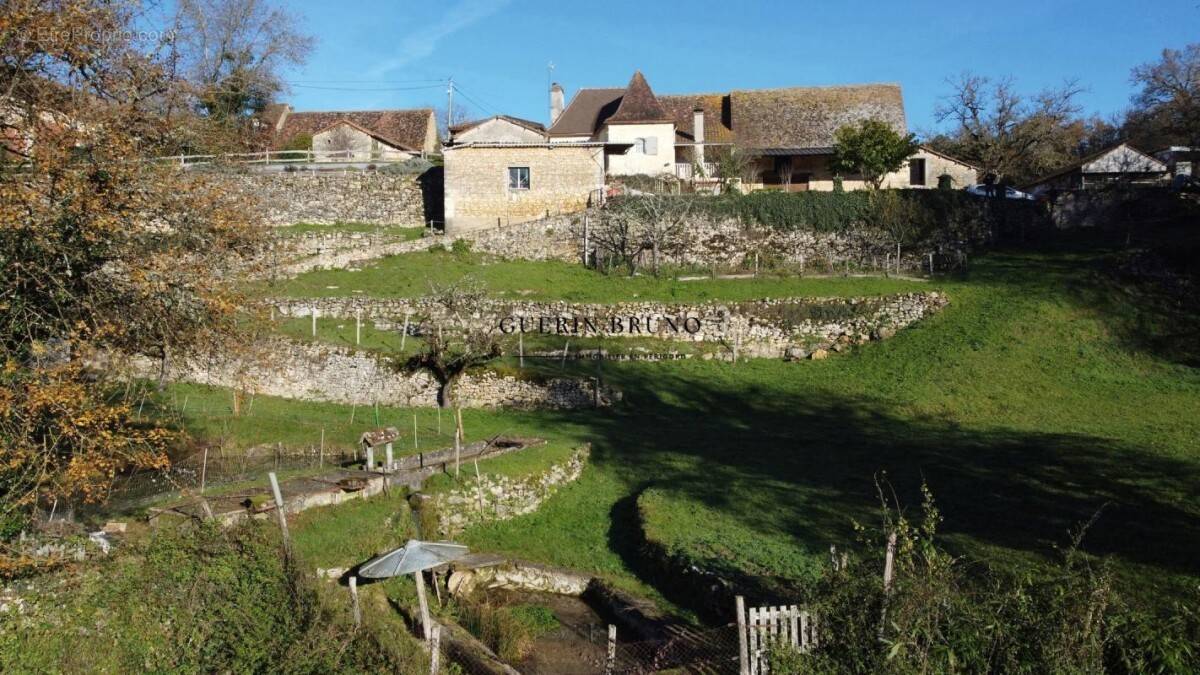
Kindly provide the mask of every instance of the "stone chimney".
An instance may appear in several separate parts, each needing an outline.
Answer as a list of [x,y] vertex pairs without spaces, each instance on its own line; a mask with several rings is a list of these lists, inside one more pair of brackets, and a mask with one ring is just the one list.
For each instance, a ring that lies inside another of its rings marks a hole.
[[550,92],[550,126],[554,124],[563,111],[564,107],[564,93],[562,87],[556,82],[551,85]]
[[705,161],[704,143],[705,139],[704,126],[704,110],[698,105],[694,108],[693,115],[693,133],[695,144],[693,154],[694,161],[702,165]]

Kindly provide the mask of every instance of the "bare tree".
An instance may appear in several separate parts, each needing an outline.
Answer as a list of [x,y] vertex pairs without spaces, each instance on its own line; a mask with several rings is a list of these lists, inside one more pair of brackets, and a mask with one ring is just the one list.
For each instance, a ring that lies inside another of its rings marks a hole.
[[431,373],[439,383],[438,401],[439,407],[448,407],[453,399],[453,387],[464,372],[469,368],[486,363],[501,355],[498,335],[491,328],[471,321],[467,313],[478,306],[487,295],[484,285],[472,277],[466,276],[455,282],[441,285],[430,282],[430,292],[428,296],[441,311],[442,317],[434,317],[447,321],[424,335],[425,348],[405,361],[408,369],[423,369]]
[[1164,129],[1189,146],[1200,144],[1200,43],[1187,45],[1183,50],[1165,49],[1159,61],[1138,66],[1132,72],[1132,80],[1140,89],[1133,101],[1147,114],[1156,118]]
[[589,234],[591,242],[610,267],[614,264],[626,266],[630,275],[636,272],[643,253],[649,252],[652,272],[658,276],[664,256],[680,249],[685,242],[686,223],[691,214],[693,202],[690,198],[666,195],[644,194],[620,200],[599,211]]
[[285,69],[305,62],[315,42],[314,38],[301,32],[297,15],[269,0],[179,0],[175,20],[179,63],[188,80],[195,85],[198,104],[207,115],[221,119],[240,118],[259,111],[285,88],[282,75]]
[[983,76],[967,73],[949,82],[953,91],[938,104],[934,113],[939,123],[950,122],[955,125],[948,137],[937,140],[944,148],[980,166],[985,174],[992,174],[1001,182],[1022,181],[1059,167],[1071,159],[1078,144],[1077,116],[1080,110],[1075,98],[1084,90],[1072,79],[1057,88],[1049,88],[1031,96],[1019,94],[1011,77],[993,80]]

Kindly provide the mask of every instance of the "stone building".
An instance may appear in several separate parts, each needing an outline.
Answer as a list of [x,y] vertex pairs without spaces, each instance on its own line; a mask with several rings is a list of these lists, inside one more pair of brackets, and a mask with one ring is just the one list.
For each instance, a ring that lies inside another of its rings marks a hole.
[[599,200],[604,186],[604,143],[585,142],[558,145],[543,140],[538,142],[479,141],[453,145],[444,149],[444,217],[447,234],[456,234],[465,231],[528,221],[551,215],[578,211]]
[[264,134],[264,145],[271,150],[302,149],[315,151],[318,160],[337,161],[379,161],[400,160],[416,156],[424,157],[439,152],[441,146],[433,110],[428,108],[403,110],[295,112],[287,104],[272,104],[265,109],[259,121]]
[[[837,178],[829,168],[836,130],[867,119],[882,119],[903,135],[907,130],[900,86],[881,84],[748,90],[719,93],[657,96],[641,72],[636,72],[624,88],[583,88],[567,105],[562,87],[555,82],[550,89],[550,127],[504,115],[457,126],[445,156],[445,219],[449,231],[501,225],[580,209],[603,198],[606,176],[644,175],[713,182],[721,155],[733,147],[753,158],[741,189],[833,190]],[[948,175],[954,188],[976,183],[976,168],[923,146],[902,169],[884,178],[886,187],[937,188],[940,176]],[[858,176],[841,176],[846,190],[866,186]]]

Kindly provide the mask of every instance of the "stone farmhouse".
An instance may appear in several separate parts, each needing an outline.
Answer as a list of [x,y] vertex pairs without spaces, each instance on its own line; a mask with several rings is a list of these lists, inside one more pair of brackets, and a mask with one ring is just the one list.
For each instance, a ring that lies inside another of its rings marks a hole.
[[[567,105],[562,87],[555,82],[550,89],[550,127],[504,115],[456,127],[445,152],[445,221],[451,231],[532,220],[547,215],[577,211],[604,198],[607,178],[634,175],[663,176],[715,186],[720,156],[735,148],[750,159],[739,189],[833,190],[838,177],[829,169],[834,133],[842,126],[870,118],[883,119],[901,133],[908,133],[900,86],[880,84],[747,90],[704,94],[656,95],[643,75],[637,71],[624,88],[582,88]],[[887,187],[933,188],[944,174],[959,188],[977,182],[977,169],[971,165],[922,147],[903,168],[884,179]],[[845,190],[865,187],[858,176],[840,176]]]
[[395,161],[437,153],[441,147],[433,110],[428,108],[403,110],[294,112],[289,104],[271,104],[260,117],[265,135],[264,144],[271,150],[311,150],[316,161]]

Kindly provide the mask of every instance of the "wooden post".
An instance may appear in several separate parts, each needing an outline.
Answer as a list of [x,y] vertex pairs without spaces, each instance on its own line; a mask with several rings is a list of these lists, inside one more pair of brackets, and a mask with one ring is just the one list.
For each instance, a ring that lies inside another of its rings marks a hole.
[[374,461],[373,448],[369,446],[366,450],[366,471],[374,471]]
[[405,315],[401,338],[400,351],[403,352],[405,347],[405,343],[408,330],[410,316],[408,312]]
[[934,272],[934,254],[931,252],[928,257],[929,259],[929,273],[932,275]]
[[414,574],[418,596],[424,637],[427,643],[431,641],[432,636],[430,618],[423,576],[423,572],[417,570]]
[[325,430],[323,426],[321,429],[320,447],[319,454],[319,467],[323,469],[323,457],[325,441]]
[[569,339],[564,343],[564,347],[561,361],[560,368],[565,368],[565,362],[568,354],[569,348]]
[[519,363],[519,367],[522,368],[524,367],[523,340],[523,331],[518,333],[518,341]]
[[461,446],[463,438],[463,432],[461,414],[461,408],[455,407],[455,432],[454,436],[455,458],[455,475],[456,479],[460,476],[461,450]]
[[356,334],[355,332],[356,337],[355,342],[356,346],[360,344],[361,340],[361,310],[357,310],[355,319],[356,321]]
[[357,587],[357,576],[351,576],[349,580],[349,588],[352,601],[352,607],[355,629],[361,627],[361,610]]
[[276,506],[276,510],[283,538],[285,555],[290,556],[290,538],[284,508],[284,504],[276,474],[270,471],[269,478]]
[[208,452],[208,447],[206,446],[203,452],[202,469],[201,473],[199,490],[202,495],[204,493],[206,482],[206,472]]
[[440,625],[435,625],[432,630],[430,649],[430,671],[431,675],[438,675],[440,666],[440,635],[441,629]]
[[609,623],[608,628],[608,636],[606,662],[605,671],[606,675],[610,675],[615,671],[616,661],[616,643],[617,629],[615,625]]
[[887,609],[894,576],[894,559],[896,548],[897,538],[894,532],[889,535],[888,539],[883,577],[884,598],[882,602],[881,615],[877,633],[877,638],[882,642],[885,630]]
[[315,337],[317,333],[317,318],[318,310],[314,307],[311,311],[311,332],[313,337]]
[[413,445],[414,449],[419,449],[418,437],[418,433],[417,416],[414,410],[413,415],[413,429],[414,433],[413,440]]
[[744,597],[739,594],[736,598],[736,611],[737,617],[739,652],[739,675],[749,675],[750,672],[745,609]]
[[883,581],[885,593],[890,593],[894,575],[894,559],[897,543],[897,537],[894,532],[889,535],[887,546]]

